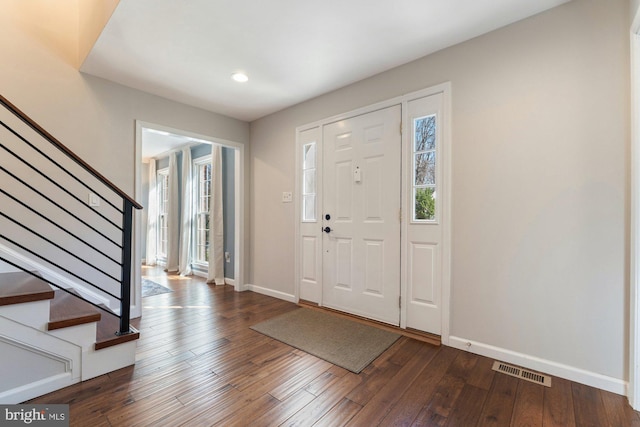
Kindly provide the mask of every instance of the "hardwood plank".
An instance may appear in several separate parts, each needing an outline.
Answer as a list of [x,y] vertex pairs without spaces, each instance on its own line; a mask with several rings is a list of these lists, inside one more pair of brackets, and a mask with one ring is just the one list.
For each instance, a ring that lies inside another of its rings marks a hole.
[[493,359],[481,356],[476,356],[478,360],[475,366],[466,379],[467,384],[489,391],[496,373],[492,368]]
[[608,420],[599,390],[582,384],[572,383],[572,394],[574,406],[576,427],[596,427],[608,425]]
[[386,384],[392,377],[396,375],[403,365],[412,358],[415,354],[423,345],[416,341],[402,337],[392,347],[383,353],[379,358],[361,372],[364,377],[362,383],[351,392],[347,397],[354,402],[364,406],[375,395],[376,391]]
[[319,395],[336,380],[337,377],[328,371],[325,371],[320,375],[310,382],[305,388],[305,390],[314,395],[317,396]]
[[276,407],[281,402],[268,394],[264,394],[254,401],[212,425],[217,425],[226,427],[229,426],[242,426],[253,425],[256,419],[260,417],[264,413]]
[[295,426],[306,426],[311,425],[321,418],[335,405],[343,399],[344,395],[353,389],[361,380],[359,376],[352,373],[350,373],[342,377],[336,378],[334,382],[327,389],[294,415],[285,421],[282,425],[290,427]]
[[153,399],[145,399],[116,409],[107,414],[107,418],[111,425],[118,426],[128,425],[132,427],[140,425],[147,425],[152,424],[162,419],[167,415],[172,413],[181,408],[181,404],[174,398],[158,402]]
[[400,391],[405,389],[412,384],[433,358],[440,348],[432,346],[428,344],[421,343],[419,350],[414,355],[400,370],[396,375],[392,378],[376,393],[356,416],[350,420],[349,425],[357,426],[368,425],[377,425],[382,421],[398,402],[401,398],[402,394]]
[[356,414],[362,409],[362,406],[355,403],[346,398],[344,398],[334,406],[317,422],[312,426],[317,427],[335,427],[344,425]]
[[543,410],[544,386],[526,381],[519,381],[516,396],[513,413],[511,421],[511,426],[517,427],[522,426],[527,426],[532,427],[539,426],[543,426]]
[[[317,397],[300,388],[298,391],[290,395],[282,402],[264,413],[258,418],[254,420],[254,426],[266,426],[264,427],[280,425],[295,414],[316,398]],[[239,424],[240,426],[244,426],[244,424]]]
[[613,427],[632,426],[640,426],[640,421],[630,406],[626,397],[608,392],[600,389],[601,396],[607,417],[609,421],[609,425]]
[[283,382],[272,390],[270,392],[271,395],[282,401],[286,399],[290,395],[298,391],[299,389],[305,387],[310,382],[325,371],[330,367],[329,363],[320,359],[315,360],[311,359],[307,359],[307,363],[311,362],[307,367],[302,369],[295,375],[291,378]]
[[572,394],[571,382],[561,378],[554,377],[552,380],[552,387],[544,389],[544,400],[543,421],[544,427],[573,427],[577,424],[575,423],[574,406]]
[[485,402],[484,407],[477,425],[479,427],[504,426],[508,426],[511,420],[516,394],[518,382],[519,380],[510,376],[501,374],[495,376],[488,398]]
[[50,303],[50,321],[48,322],[47,329],[52,330],[99,321],[101,317],[100,311],[90,304],[77,297],[78,293],[72,290],[68,293],[62,290],[55,290],[53,299]]
[[450,415],[446,421],[445,426],[450,427],[464,427],[477,425],[488,394],[487,390],[481,389],[469,384],[465,384],[451,411]]
[[[152,424],[155,426],[163,426],[172,427],[184,425],[190,426],[204,422],[203,417],[207,417],[209,413],[223,410],[235,401],[241,399],[242,394],[229,385],[216,389],[214,392],[205,394],[199,399],[190,402],[190,404],[178,409]],[[212,419],[209,425],[216,421]],[[228,415],[228,412],[223,415]]]
[[280,378],[279,374],[283,372],[289,372],[293,364],[298,363],[301,358],[291,353],[287,353],[281,355],[278,359],[267,365],[256,365],[251,361],[252,367],[243,370],[229,380],[229,383],[237,389],[242,391],[252,387],[254,387],[269,381],[271,376],[276,375]]
[[469,371],[476,364],[476,359],[466,354],[458,352],[450,348],[442,347],[414,382],[405,391],[402,395],[402,405],[397,405],[383,418],[382,424],[405,425],[442,425],[448,414],[450,406],[455,402],[464,384],[464,373]]
[[45,300],[54,298],[54,292],[49,284],[38,278],[26,272],[9,272],[7,273],[0,273],[0,306]]

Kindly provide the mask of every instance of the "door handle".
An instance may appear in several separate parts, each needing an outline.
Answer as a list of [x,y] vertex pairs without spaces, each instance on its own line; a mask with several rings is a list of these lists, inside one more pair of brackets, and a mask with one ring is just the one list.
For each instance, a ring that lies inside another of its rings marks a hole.
[[323,228],[322,227],[322,231],[326,233],[329,233],[333,230],[329,227],[327,226]]

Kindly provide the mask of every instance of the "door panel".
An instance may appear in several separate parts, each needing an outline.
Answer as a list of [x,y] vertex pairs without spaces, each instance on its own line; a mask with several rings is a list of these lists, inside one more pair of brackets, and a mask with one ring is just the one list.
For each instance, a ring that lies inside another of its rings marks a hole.
[[[442,116],[443,95],[439,93],[408,102],[407,112],[411,129],[409,133],[412,150],[406,154],[412,158],[408,163],[413,165],[414,169],[408,174],[410,183],[407,193],[411,195],[406,205],[407,212],[411,214],[407,227],[407,271],[408,275],[407,288],[406,326],[438,335],[442,333],[442,292],[443,270],[444,221],[447,217],[445,210],[448,205],[447,197],[448,191],[444,159],[447,152],[443,137]],[[433,189],[434,209],[431,219],[414,218],[415,213],[414,184],[417,189],[421,185],[436,185]],[[429,118],[431,123],[427,133],[420,130],[419,123],[424,123],[425,118]],[[419,160],[428,159],[420,168]]]
[[298,137],[299,150],[297,149],[301,182],[300,189],[300,217],[299,228],[300,238],[298,242],[297,256],[298,262],[299,299],[317,303],[321,303],[322,263],[322,237],[319,231],[321,222],[319,218],[317,194],[321,191],[321,178],[320,174],[321,154],[317,151],[321,144],[321,129],[319,126],[299,132]]
[[[326,125],[323,129],[323,227],[330,227],[331,231],[323,234],[323,286],[322,305],[399,326],[400,266],[401,140],[400,135],[401,109],[399,105]],[[324,219],[326,214],[330,214],[331,220]]]

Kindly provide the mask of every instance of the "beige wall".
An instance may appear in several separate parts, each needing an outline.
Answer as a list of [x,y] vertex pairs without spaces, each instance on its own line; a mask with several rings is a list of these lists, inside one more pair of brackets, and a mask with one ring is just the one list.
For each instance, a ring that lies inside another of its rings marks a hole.
[[629,47],[628,26],[629,3],[625,1],[575,0],[560,7],[251,123],[251,283],[287,294],[294,294],[294,205],[280,203],[281,191],[294,191],[294,147],[296,126],[447,81],[452,81],[453,214],[451,331],[452,335],[620,379],[627,380],[628,264]]

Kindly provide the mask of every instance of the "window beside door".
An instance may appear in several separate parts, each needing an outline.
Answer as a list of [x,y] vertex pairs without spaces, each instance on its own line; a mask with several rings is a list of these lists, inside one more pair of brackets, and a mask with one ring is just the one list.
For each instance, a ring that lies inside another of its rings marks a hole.
[[317,191],[316,186],[316,142],[311,142],[304,145],[302,151],[303,158],[302,161],[302,177],[303,181],[302,186],[302,216],[303,222],[312,222],[316,221],[316,195]]
[[436,171],[437,165],[436,158],[437,154],[436,133],[436,114],[418,118],[413,120],[413,196],[414,204],[413,221],[436,221],[437,205],[436,200],[437,192]]

